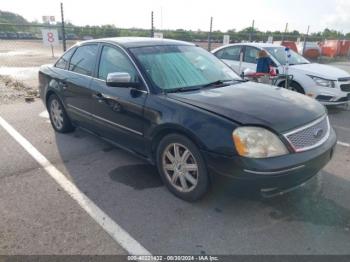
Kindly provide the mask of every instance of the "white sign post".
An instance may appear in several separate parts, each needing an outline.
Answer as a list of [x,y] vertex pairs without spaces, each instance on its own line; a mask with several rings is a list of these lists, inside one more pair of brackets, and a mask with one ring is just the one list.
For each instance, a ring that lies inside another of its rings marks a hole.
[[163,36],[163,33],[161,32],[154,32],[154,38],[161,38],[162,40]]
[[223,45],[228,45],[230,42],[230,35],[224,35],[223,38]]
[[59,45],[59,40],[58,33],[56,29],[42,29],[43,43],[46,46],[50,46],[51,48],[52,53],[52,57],[54,57],[54,51],[53,47]]
[[271,43],[272,45],[273,41],[273,36],[269,36],[267,42],[267,43]]
[[56,22],[55,21],[55,16],[42,16],[42,19],[44,23],[48,23],[48,24]]

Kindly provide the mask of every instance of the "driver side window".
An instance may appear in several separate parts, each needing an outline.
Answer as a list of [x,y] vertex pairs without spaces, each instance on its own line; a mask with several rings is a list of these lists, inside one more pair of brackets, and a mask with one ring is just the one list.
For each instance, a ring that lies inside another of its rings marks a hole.
[[100,61],[99,65],[98,76],[99,79],[106,80],[109,73],[120,72],[122,72],[129,73],[132,81],[137,81],[137,73],[133,65],[129,59],[122,52],[122,51],[116,48],[108,46],[104,46],[102,50]]
[[218,55],[219,58],[222,59],[235,61],[239,61],[240,58],[241,46],[231,46],[233,47],[228,47],[221,50],[222,54],[221,52],[220,56]]

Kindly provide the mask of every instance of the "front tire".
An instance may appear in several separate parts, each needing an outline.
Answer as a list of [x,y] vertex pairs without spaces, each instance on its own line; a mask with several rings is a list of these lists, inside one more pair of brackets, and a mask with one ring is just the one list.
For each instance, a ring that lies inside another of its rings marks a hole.
[[178,197],[186,201],[190,201],[190,202],[198,200],[203,197],[208,190],[209,186],[209,178],[207,168],[204,159],[196,145],[190,140],[184,136],[177,134],[171,134],[164,137],[160,142],[157,151],[157,164],[158,170],[164,183],[171,192]]
[[302,94],[305,94],[305,92],[303,88],[296,82],[292,81],[289,86],[291,90]]
[[47,105],[51,123],[56,132],[62,133],[66,133],[74,131],[74,127],[71,122],[66,112],[62,103],[58,97],[57,95],[53,94],[49,97]]

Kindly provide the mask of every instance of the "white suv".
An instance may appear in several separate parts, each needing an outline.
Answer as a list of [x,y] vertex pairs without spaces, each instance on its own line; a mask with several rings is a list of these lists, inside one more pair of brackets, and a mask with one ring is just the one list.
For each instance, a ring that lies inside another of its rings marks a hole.
[[[350,96],[350,74],[342,70],[332,66],[315,63],[311,63],[303,57],[290,49],[291,56],[289,60],[289,74],[293,75],[293,81],[289,84],[292,90],[305,94],[316,99],[325,105],[336,105],[348,103]],[[273,62],[272,66],[276,68],[280,74],[285,73],[286,55],[285,47],[283,46],[264,43],[241,43],[223,46],[212,51],[217,57],[221,59],[233,69],[240,74],[247,69],[256,71],[256,61],[259,50],[266,50]],[[284,82],[282,79],[277,85],[284,86]],[[240,63],[240,55],[242,51],[243,57],[242,63]]]

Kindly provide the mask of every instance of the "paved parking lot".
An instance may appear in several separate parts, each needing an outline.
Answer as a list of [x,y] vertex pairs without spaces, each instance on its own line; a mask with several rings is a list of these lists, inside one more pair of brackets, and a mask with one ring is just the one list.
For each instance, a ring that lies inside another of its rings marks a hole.
[[[0,106],[0,116],[34,146],[56,168],[97,206],[144,248],[154,254],[349,254],[350,246],[350,177],[349,173],[350,159],[350,111],[342,109],[329,109],[330,119],[342,143],[338,145],[333,159],[317,177],[304,187],[287,195],[265,200],[252,193],[243,192],[233,185],[218,181],[208,196],[198,203],[190,204],[176,198],[163,186],[155,168],[127,153],[106,143],[79,129],[72,134],[64,135],[53,132],[41,101],[31,103],[17,103]],[[0,126],[1,155],[0,176],[0,254],[125,254],[126,252],[99,224],[50,177],[46,171]]]
[[[336,131],[339,141],[332,161],[307,185],[289,194],[269,199],[262,198],[253,192],[248,192],[226,181],[217,181],[210,193],[200,202],[190,204],[176,198],[163,186],[155,168],[134,156],[103,141],[79,129],[73,133],[64,135],[55,133],[51,127],[43,104],[38,99],[33,103],[15,102],[0,106],[0,117],[34,147],[27,152],[23,147],[23,141],[16,141],[4,126],[0,126],[0,255],[17,254],[126,254],[141,250],[154,254],[350,254],[350,109],[340,108],[329,108],[330,121]],[[336,66],[349,70],[349,64],[342,63]]]

